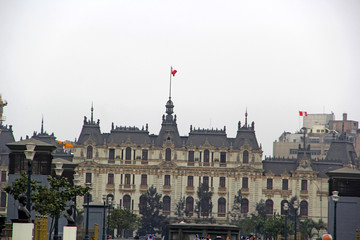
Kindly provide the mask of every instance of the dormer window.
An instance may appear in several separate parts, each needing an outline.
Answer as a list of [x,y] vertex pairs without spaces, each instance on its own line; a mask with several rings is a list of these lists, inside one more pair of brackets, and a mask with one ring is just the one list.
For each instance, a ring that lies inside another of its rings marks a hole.
[[165,160],[167,161],[171,161],[171,149],[169,148],[167,148],[165,152]]
[[92,146],[88,146],[87,149],[87,159],[92,159],[93,157],[93,147]]

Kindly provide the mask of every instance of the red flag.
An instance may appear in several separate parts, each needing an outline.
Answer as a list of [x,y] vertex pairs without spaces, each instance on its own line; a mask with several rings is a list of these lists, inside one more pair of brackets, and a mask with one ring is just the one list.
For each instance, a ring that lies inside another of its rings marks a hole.
[[176,70],[171,67],[171,73],[174,77],[177,72],[177,70]]
[[299,115],[302,116],[307,116],[307,112],[305,111],[299,111]]

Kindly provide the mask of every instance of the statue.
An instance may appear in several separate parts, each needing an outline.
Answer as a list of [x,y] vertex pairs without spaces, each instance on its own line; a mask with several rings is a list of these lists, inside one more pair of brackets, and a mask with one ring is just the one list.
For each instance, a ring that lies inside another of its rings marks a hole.
[[21,194],[19,197],[18,202],[19,200],[18,213],[18,218],[19,222],[30,222],[31,215],[27,208],[26,207],[27,201],[27,197],[25,195]]
[[73,211],[72,208],[73,210],[73,205],[71,206],[67,209],[65,214],[64,215],[68,223],[67,226],[76,226],[74,218],[72,216]]

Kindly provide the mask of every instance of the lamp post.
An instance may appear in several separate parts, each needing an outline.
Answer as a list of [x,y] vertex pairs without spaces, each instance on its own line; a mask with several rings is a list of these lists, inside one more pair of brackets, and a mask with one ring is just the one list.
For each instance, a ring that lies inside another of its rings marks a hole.
[[[74,207],[74,211],[73,215],[75,223],[76,227],[77,225],[76,219],[77,205],[77,196],[75,192]],[[76,186],[78,186],[80,182],[80,174],[76,173],[73,176],[73,184]]]
[[102,198],[103,200],[104,205],[103,210],[103,225],[102,240],[105,240],[106,238],[106,225],[105,227],[106,221],[106,201],[107,195],[104,194]]
[[26,144],[26,150],[24,151],[26,159],[27,159],[28,163],[28,173],[27,192],[27,202],[26,207],[31,214],[31,181],[32,169],[32,165],[33,159],[35,155],[35,149],[36,145],[32,143],[28,143],[30,144]]
[[283,206],[283,208],[285,212],[285,231],[284,229],[285,240],[287,240],[287,222],[288,212],[289,206],[287,202],[285,202]]
[[[84,238],[84,240],[89,240],[89,206],[90,198],[90,194],[89,191],[86,195],[87,203],[86,220],[86,230]],[[87,182],[86,185],[89,186],[92,184]]]
[[[59,162],[56,162],[55,165],[56,166],[55,169],[55,173],[57,178],[60,178],[63,172],[63,163]],[[58,240],[59,236],[58,235],[59,216],[56,216],[55,219],[55,223],[54,236],[53,238],[54,240]],[[59,188],[55,189],[58,191],[59,191]]]
[[110,211],[112,207],[112,204],[115,202],[111,199],[113,198],[109,196],[107,199],[108,200],[107,204],[108,202],[108,214],[107,218],[108,222],[107,227],[107,239],[111,238],[110,237]]
[[294,239],[296,240],[297,238],[297,223],[296,225],[297,221],[297,212],[299,205],[299,204],[298,200],[295,200],[293,204],[294,210],[294,220],[295,218],[294,225],[294,232],[295,236]]
[[337,202],[339,201],[339,197],[338,193],[340,192],[337,191],[333,191],[332,194],[332,199],[334,203],[334,226],[333,235],[333,239],[336,240],[336,216]]

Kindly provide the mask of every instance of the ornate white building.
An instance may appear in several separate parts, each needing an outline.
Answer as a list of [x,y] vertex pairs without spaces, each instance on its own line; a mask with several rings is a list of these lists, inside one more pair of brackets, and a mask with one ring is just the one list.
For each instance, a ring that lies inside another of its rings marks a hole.
[[265,202],[267,214],[283,213],[282,204],[293,196],[298,196],[300,202],[299,213],[303,218],[310,217],[316,221],[320,219],[327,223],[328,191],[328,180],[325,172],[343,165],[342,161],[313,161],[308,147],[299,148],[297,159],[262,159],[262,150],[256,139],[254,123],[248,124],[246,113],[244,126],[239,121],[236,137],[232,138],[227,137],[226,129],[203,129],[190,127],[189,136],[180,136],[177,127],[177,119],[173,112],[174,105],[170,97],[166,104],[166,114],[162,118],[162,126],[158,135],[149,134],[148,126],[141,128],[116,126],[112,124],[111,133],[101,133],[100,128],[100,121],[94,122],[92,108],[90,121],[85,117],[81,133],[78,140],[74,145],[74,162],[79,164],[76,171],[80,174],[80,179],[83,184],[91,183],[92,202],[101,202],[104,194],[112,196],[120,207],[127,208],[139,214],[140,197],[152,184],[162,194],[164,206],[163,214],[169,215],[173,220],[176,215],[176,205],[183,196],[186,202],[186,208],[189,213],[187,220],[192,221],[196,218],[195,209],[195,203],[198,199],[197,192],[200,183],[207,182],[213,194],[212,199],[213,206],[212,215],[218,223],[228,223],[235,196],[240,188],[242,195],[241,211],[243,216],[255,212],[256,205],[262,198]]

